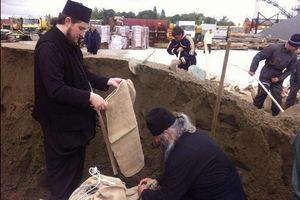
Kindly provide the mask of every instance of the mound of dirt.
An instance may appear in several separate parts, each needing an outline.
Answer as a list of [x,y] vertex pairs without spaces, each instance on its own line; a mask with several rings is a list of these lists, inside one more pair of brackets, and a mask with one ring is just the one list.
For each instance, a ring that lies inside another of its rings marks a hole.
[[[250,200],[288,199],[292,197],[291,174],[293,155],[291,143],[296,131],[300,129],[300,104],[295,106],[276,117],[272,117],[269,113],[257,109],[250,103],[224,91],[219,114],[216,140],[238,169],[246,192]],[[37,199],[42,198],[47,199],[49,193],[45,184],[46,173],[44,160],[43,137],[39,125],[32,119],[31,114],[33,106],[33,48],[24,48],[20,49],[2,45],[1,50],[1,199]],[[145,159],[145,167],[141,172],[130,178],[121,177],[129,187],[137,184],[142,177],[156,177],[160,172],[160,163],[161,157],[160,150],[154,143],[145,125],[145,115],[152,107],[163,106],[175,111],[183,112],[189,115],[196,126],[210,134],[214,108],[216,100],[217,84],[198,80],[188,73],[180,71],[175,73],[167,69],[167,66],[154,63],[148,63],[136,68],[136,75],[132,74],[128,68],[128,62],[124,59],[115,59],[108,57],[89,56],[84,59],[92,72],[111,77],[120,77],[133,80],[136,90],[136,101],[134,106],[138,122]],[[88,168],[96,165],[102,174],[113,175],[100,128],[97,126],[97,135],[87,149],[87,159],[85,165],[85,178],[88,177]],[[105,97],[110,93],[98,92]]]

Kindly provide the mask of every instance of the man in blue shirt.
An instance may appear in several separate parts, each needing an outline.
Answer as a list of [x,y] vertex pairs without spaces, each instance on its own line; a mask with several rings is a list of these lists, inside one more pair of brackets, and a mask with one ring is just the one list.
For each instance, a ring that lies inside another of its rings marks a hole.
[[[249,73],[252,77],[254,75],[258,67],[260,61],[265,60],[265,64],[262,69],[260,73],[259,79],[266,88],[270,91],[272,95],[279,104],[281,104],[282,98],[281,94],[282,88],[282,84],[284,80],[290,73],[294,71],[295,62],[297,58],[295,52],[300,46],[300,34],[294,34],[289,41],[283,44],[272,44],[267,47],[255,55],[253,59],[250,68]],[[257,94],[253,103],[258,109],[262,108],[267,95],[267,94],[259,84]],[[272,115],[275,116],[279,114],[280,110],[274,102],[272,102],[271,111],[272,109]]]
[[176,27],[173,29],[172,36],[175,38],[170,41],[170,42],[167,48],[167,52],[171,55],[175,55],[178,57],[179,53],[180,55],[177,62],[178,68],[185,69],[183,70],[188,70],[189,66],[194,65],[196,65],[196,55],[194,42],[192,38],[188,35],[184,35],[184,30],[180,27]]
[[101,39],[101,37],[94,24],[92,24],[91,23],[90,28],[85,34],[84,39],[84,44],[86,45],[87,51],[93,54],[97,54],[98,49],[100,49]]

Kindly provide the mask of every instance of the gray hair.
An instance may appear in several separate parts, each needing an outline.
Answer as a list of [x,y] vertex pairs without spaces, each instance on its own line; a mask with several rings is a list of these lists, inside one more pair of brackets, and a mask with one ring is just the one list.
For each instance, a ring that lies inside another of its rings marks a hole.
[[173,149],[175,145],[175,141],[176,141],[181,137],[184,132],[193,133],[196,131],[196,127],[192,124],[189,118],[186,114],[182,113],[172,113],[175,115],[176,119],[175,122],[168,128],[175,132],[176,136],[175,140],[170,141],[166,141],[164,133],[160,135],[161,146],[164,150],[164,161],[166,161]]
[[175,122],[171,125],[170,129],[171,129],[176,132],[177,136],[179,137],[185,132],[194,133],[196,131],[196,127],[192,124],[190,119],[186,114],[182,113],[174,113],[176,117],[176,118]]

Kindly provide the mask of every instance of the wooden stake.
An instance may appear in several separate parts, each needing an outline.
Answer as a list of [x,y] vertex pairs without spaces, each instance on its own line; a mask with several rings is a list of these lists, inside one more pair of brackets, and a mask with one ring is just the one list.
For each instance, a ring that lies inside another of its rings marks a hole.
[[219,87],[216,102],[214,110],[214,113],[212,123],[211,134],[214,139],[216,139],[216,132],[218,117],[219,112],[220,108],[220,103],[223,91],[223,88],[226,71],[229,54],[230,50],[231,42],[232,41],[228,40],[227,43],[225,55],[223,65],[221,77],[219,85]]

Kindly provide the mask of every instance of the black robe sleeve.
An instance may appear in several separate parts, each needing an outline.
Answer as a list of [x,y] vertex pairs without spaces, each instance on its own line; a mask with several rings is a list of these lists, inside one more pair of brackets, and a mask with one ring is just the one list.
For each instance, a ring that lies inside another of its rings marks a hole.
[[[54,44],[50,43],[45,43],[40,45],[39,49],[38,62],[39,70],[41,78],[46,89],[47,95],[57,101],[75,106],[85,107],[89,105],[90,92],[86,90],[82,90],[80,89],[68,86],[64,81],[64,68],[62,67],[64,62],[63,56],[57,53],[58,51]],[[91,79],[95,82],[95,77]]]

